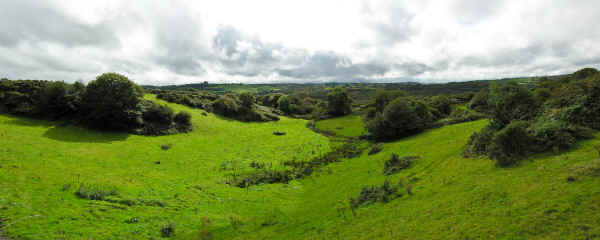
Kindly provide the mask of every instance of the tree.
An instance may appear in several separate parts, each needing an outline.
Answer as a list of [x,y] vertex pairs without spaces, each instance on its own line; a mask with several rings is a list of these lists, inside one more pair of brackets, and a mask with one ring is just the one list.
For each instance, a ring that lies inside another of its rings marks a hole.
[[140,123],[139,119],[141,112],[138,107],[142,93],[142,89],[126,77],[116,73],[106,73],[99,76],[93,81],[89,83],[83,96],[83,102],[85,106],[86,118],[90,124],[96,127],[117,130],[130,130],[136,128]]
[[352,112],[351,104],[352,100],[348,95],[346,91],[342,88],[336,88],[327,94],[328,106],[328,111],[331,115],[336,116],[341,116],[349,114]]
[[428,108],[424,103],[417,101],[413,101],[406,98],[398,98],[391,102],[384,108],[383,113],[376,113],[375,117],[366,121],[366,130],[378,140],[392,140],[417,133],[428,127],[432,122],[432,116]]

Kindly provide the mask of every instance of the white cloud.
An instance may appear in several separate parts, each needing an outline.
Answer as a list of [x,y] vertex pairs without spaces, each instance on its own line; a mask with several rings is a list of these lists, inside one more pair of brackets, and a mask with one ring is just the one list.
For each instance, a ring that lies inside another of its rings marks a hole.
[[443,1],[413,1],[373,0],[325,1],[321,0],[293,1],[266,0],[252,1],[161,1],[157,0],[135,1],[108,0],[102,1],[51,0],[43,2],[31,0],[5,0],[0,3],[0,67],[0,74],[12,78],[47,79],[74,81],[80,79],[89,80],[102,72],[113,71],[124,73],[141,84],[175,84],[204,81],[221,82],[387,81],[391,79],[435,82],[566,73],[584,67],[599,67],[600,30],[593,25],[600,17],[600,3],[591,0],[525,1],[508,0],[490,1],[463,0]]

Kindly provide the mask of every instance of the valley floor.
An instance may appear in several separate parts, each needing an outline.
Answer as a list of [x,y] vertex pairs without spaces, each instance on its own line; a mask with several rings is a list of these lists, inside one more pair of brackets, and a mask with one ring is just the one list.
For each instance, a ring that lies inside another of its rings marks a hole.
[[[383,144],[383,152],[368,156],[366,150],[361,156],[329,165],[309,177],[292,181],[288,184],[268,184],[239,188],[225,184],[231,179],[256,170],[249,166],[253,162],[265,163],[282,170],[281,162],[292,160],[307,160],[331,150],[336,143],[308,129],[304,120],[284,118],[278,122],[262,123],[244,123],[221,118],[202,111],[163,102],[149,95],[148,98],[191,113],[195,130],[188,134],[154,137],[98,132],[51,122],[0,114],[0,218],[8,235],[15,239],[154,239],[162,238],[161,230],[173,228],[172,239],[349,239],[589,239],[600,238],[600,177],[581,174],[576,170],[598,158],[595,147],[598,138],[582,142],[578,148],[568,152],[537,155],[517,166],[509,168],[497,168],[488,158],[464,159],[460,154],[470,135],[488,124],[485,120],[446,126],[395,142]],[[364,186],[379,185],[386,180],[412,185],[412,192],[390,202],[360,206],[354,213],[348,208],[348,199],[357,196]],[[384,163],[393,152],[401,156],[421,156],[412,167],[389,177],[382,174]],[[115,189],[116,193],[101,200],[84,199],[77,196],[81,185],[105,189]],[[356,126],[337,126],[334,120],[322,125],[351,136],[363,131]],[[341,125],[361,121],[341,119]],[[274,130],[286,132],[284,136],[273,135]],[[164,151],[161,145],[171,145]]]

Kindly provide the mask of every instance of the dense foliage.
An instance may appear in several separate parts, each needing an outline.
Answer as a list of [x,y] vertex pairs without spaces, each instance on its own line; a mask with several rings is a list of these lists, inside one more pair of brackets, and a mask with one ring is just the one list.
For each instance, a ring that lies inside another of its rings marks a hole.
[[591,129],[600,130],[600,74],[594,69],[587,68],[576,72],[572,75],[557,79],[541,79],[534,89],[530,90],[516,84],[495,85],[490,88],[489,93],[481,92],[475,95],[471,101],[470,107],[482,109],[490,114],[490,125],[479,132],[473,134],[464,152],[466,156],[486,154],[500,166],[511,166],[530,154],[552,150],[556,152],[574,147],[578,140],[591,137]]
[[21,80],[13,81],[5,79],[0,80],[0,111],[15,114],[41,118],[45,118],[79,124],[101,129],[132,132],[140,134],[155,135],[173,134],[179,132],[186,132],[192,129],[190,121],[175,121],[173,110],[167,107],[143,99],[143,90],[124,76],[114,73],[106,73],[99,76],[86,86],[79,82],[72,84],[61,82],[30,80]]

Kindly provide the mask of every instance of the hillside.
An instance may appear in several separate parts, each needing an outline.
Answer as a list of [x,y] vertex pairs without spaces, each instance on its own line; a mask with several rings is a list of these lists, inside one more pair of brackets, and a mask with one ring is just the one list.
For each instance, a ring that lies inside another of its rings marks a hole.
[[[307,121],[283,117],[279,122],[245,123],[222,118],[200,110],[164,102],[149,94],[146,98],[169,106],[178,111],[185,110],[191,113],[195,131],[189,133],[156,137],[100,132],[69,126],[61,126],[51,122],[0,114],[0,138],[4,140],[0,148],[0,220],[7,235],[15,239],[145,239],[161,237],[161,230],[174,228],[174,239],[264,239],[573,239],[600,238],[599,191],[600,177],[587,175],[581,169],[584,163],[597,173],[598,169],[589,164],[599,157],[596,149],[598,133],[595,139],[583,141],[574,151],[536,155],[514,167],[499,168],[486,158],[466,159],[460,155],[470,135],[487,125],[486,120],[451,125],[431,130],[399,141],[383,144],[383,151],[369,156],[366,151],[359,157],[331,164],[307,178],[292,181],[288,184],[268,184],[239,188],[227,185],[228,179],[253,171],[252,162],[272,164],[274,168],[283,168],[280,163],[295,159],[306,160],[329,151],[337,143],[306,128]],[[349,199],[357,196],[364,186],[381,185],[386,179],[410,186],[410,195],[402,188],[403,196],[386,203],[363,204],[353,212],[347,207]],[[361,128],[356,119],[330,119],[316,126],[354,138]],[[401,156],[420,156],[411,167],[391,176],[382,175],[384,163],[393,152]],[[99,192],[115,192],[100,200],[87,197],[80,185]],[[283,136],[273,135],[275,131],[286,132]]]

